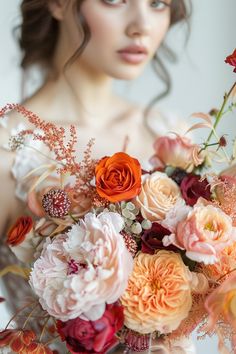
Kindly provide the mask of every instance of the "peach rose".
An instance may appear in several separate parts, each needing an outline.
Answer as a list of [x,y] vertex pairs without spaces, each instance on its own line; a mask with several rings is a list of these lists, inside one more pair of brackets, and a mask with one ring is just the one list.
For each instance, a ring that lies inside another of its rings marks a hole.
[[236,228],[232,226],[232,219],[219,208],[211,204],[206,205],[204,201],[200,200],[194,207],[185,220],[181,221],[177,226],[176,233],[169,236],[165,236],[162,243],[166,246],[173,244],[178,247],[187,251],[186,256],[191,259],[198,262],[202,262],[206,264],[212,264],[216,262],[220,259],[220,254],[224,248],[231,245],[236,239]]
[[192,143],[190,139],[176,135],[174,137],[164,136],[157,139],[154,144],[155,154],[151,159],[151,163],[163,166],[167,166],[167,165],[185,170],[191,173],[194,167],[201,165],[204,161],[204,157],[202,153],[200,153],[200,149],[199,145]]
[[28,216],[23,216],[18,218],[15,224],[11,228],[8,232],[7,237],[7,243],[12,251],[20,261],[24,262],[31,262],[34,258],[35,248],[39,242],[39,238],[35,236],[33,226],[34,226],[32,218]]
[[170,178],[164,173],[160,172],[155,172],[150,175],[145,175],[143,178],[143,182],[141,188],[141,193],[136,197],[135,202],[140,209],[143,217],[153,222],[159,221],[164,219],[166,215],[174,206],[177,202],[181,202],[185,204],[181,196],[180,190],[178,185]]
[[119,152],[110,157],[106,157],[102,158],[96,167],[95,171],[96,179],[96,188],[98,193],[101,197],[106,199],[112,202],[116,202],[128,200],[133,198],[139,194],[141,187],[141,167],[139,162],[137,159],[130,157],[127,153]]
[[143,334],[158,331],[161,333],[169,333],[177,328],[183,319],[187,317],[192,305],[191,286],[191,272],[184,264],[180,255],[170,251],[162,250],[153,255],[141,253],[134,259],[134,267],[125,292],[121,298],[122,305],[124,306],[125,324],[128,328]]

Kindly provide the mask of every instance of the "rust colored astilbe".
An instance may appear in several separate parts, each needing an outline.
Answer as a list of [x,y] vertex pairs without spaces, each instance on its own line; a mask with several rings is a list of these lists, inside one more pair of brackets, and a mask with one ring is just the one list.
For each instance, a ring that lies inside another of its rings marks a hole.
[[49,150],[55,154],[55,159],[59,165],[57,171],[60,175],[67,174],[75,176],[75,183],[74,188],[77,193],[85,192],[89,193],[91,186],[91,181],[94,175],[94,171],[97,161],[91,158],[91,150],[94,143],[93,138],[88,142],[87,147],[84,153],[84,157],[81,163],[78,163],[76,154],[75,145],[77,141],[76,127],[72,125],[70,127],[70,138],[66,139],[65,129],[62,127],[58,127],[54,124],[41,119],[34,113],[19,104],[8,104],[0,110],[0,118],[3,118],[5,114],[9,113],[10,111],[15,110],[23,116],[38,129],[44,133],[36,133],[32,130],[25,130],[20,133],[23,136],[31,135],[34,140],[42,141],[49,149]]
[[206,296],[206,294],[192,294],[192,302],[193,300],[192,306],[187,318],[183,320],[178,328],[174,331],[168,335],[168,336],[170,340],[174,340],[183,337],[189,337],[194,330],[202,323],[208,318],[207,313],[205,308],[204,303]]

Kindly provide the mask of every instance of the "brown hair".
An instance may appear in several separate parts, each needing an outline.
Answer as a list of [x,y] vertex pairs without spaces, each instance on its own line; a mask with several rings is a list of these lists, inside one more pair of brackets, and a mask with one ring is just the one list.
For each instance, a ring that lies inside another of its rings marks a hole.
[[[23,0],[21,4],[22,23],[18,28],[20,31],[19,40],[19,44],[23,54],[21,64],[22,69],[26,69],[35,64],[48,68],[52,65],[52,60],[59,34],[59,23],[51,14],[48,7],[48,0]],[[83,51],[87,44],[90,38],[90,30],[83,16],[80,11],[80,6],[84,0],[77,0],[75,3],[75,15],[82,28],[84,36],[82,44],[68,61],[65,66],[65,69],[74,62]],[[181,21],[188,21],[191,11],[190,2],[192,0],[188,0],[189,8],[186,4],[186,0],[172,0],[171,5],[171,10],[170,27]],[[146,110],[146,112],[150,110],[157,100],[169,93],[171,86],[171,80],[169,74],[160,58],[156,54],[153,59],[153,67],[159,77],[165,83],[165,89],[161,94],[151,101]],[[164,54],[171,60],[175,62],[176,58],[173,52],[163,44],[162,47]]]

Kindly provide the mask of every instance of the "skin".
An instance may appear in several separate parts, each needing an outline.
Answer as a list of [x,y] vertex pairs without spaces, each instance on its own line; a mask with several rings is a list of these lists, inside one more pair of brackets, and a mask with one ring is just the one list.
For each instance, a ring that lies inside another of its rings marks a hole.
[[[53,59],[53,67],[41,88],[30,98],[23,102],[26,107],[36,113],[43,119],[66,127],[71,123],[79,128],[79,135],[78,152],[82,152],[90,137],[95,137],[96,143],[94,150],[95,157],[111,154],[123,148],[127,132],[129,132],[129,143],[126,152],[142,161],[152,155],[152,139],[148,131],[144,127],[143,122],[142,109],[122,99],[111,91],[113,79],[132,80],[138,78],[159,47],[168,30],[170,19],[170,8],[161,2],[149,0],[85,0],[82,5],[81,10],[90,28],[92,36],[88,45],[80,58],[63,75],[63,68],[65,64],[81,43],[81,34],[75,19],[72,7],[74,0],[50,0],[49,5],[52,16],[60,22],[60,34]],[[10,171],[14,157],[13,153],[0,150],[0,159],[1,163],[0,176],[1,182],[0,189],[2,205],[0,223],[0,235],[5,233],[6,226],[21,213],[23,207],[14,195],[15,186]],[[139,64],[131,64],[123,61],[117,51],[132,44],[139,44],[147,46],[148,54],[146,60]],[[10,115],[9,130],[15,125],[16,113]],[[7,141],[8,136],[4,130],[0,129],[0,141]],[[170,0],[166,0],[165,4],[170,4]],[[17,116],[18,122],[22,119]]]

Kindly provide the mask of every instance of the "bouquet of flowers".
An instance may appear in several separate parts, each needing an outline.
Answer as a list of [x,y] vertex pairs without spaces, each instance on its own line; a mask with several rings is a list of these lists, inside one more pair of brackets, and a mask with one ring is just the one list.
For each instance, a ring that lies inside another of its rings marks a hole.
[[[77,139],[75,128],[71,125],[70,138],[66,137],[64,129],[43,121],[33,113],[19,105],[8,105],[0,111],[1,118],[10,110],[20,111],[38,130],[23,130],[11,137],[9,145],[12,150],[24,148],[28,137],[41,142],[51,151],[45,164],[36,167],[23,178],[30,181],[31,187],[28,191],[27,202],[31,214],[21,216],[9,230],[7,236],[7,243],[16,257],[26,265],[14,264],[1,271],[1,275],[12,272],[27,279],[35,297],[28,299],[0,334],[0,348],[9,348],[16,353],[57,353],[53,346],[55,341],[64,341],[69,353],[106,353],[120,343],[124,345],[124,352],[159,349],[169,353],[190,353],[181,338],[188,338],[195,328],[204,336],[216,333],[219,338],[219,350],[227,354],[226,342],[230,342],[232,348],[236,348],[236,145],[234,141],[232,156],[228,156],[225,137],[217,135],[216,128],[223,115],[235,107],[236,82],[225,96],[220,110],[213,109],[209,114],[198,113],[194,115],[203,120],[190,129],[209,127],[210,133],[205,143],[198,145],[186,137],[174,134],[157,138],[154,145],[154,153],[150,160],[150,171],[143,170],[138,160],[130,156],[124,151],[96,160],[91,157],[92,139],[88,144],[83,160],[79,162],[75,150]],[[210,161],[222,153],[229,166],[218,174],[212,172]],[[236,69],[236,51],[225,60]],[[21,327],[11,328],[12,320],[25,317]]]

